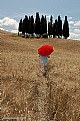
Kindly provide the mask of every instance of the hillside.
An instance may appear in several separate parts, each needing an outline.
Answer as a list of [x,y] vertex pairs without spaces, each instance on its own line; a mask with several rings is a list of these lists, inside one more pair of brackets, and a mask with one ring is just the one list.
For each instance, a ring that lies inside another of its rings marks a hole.
[[[1,100],[1,112],[2,118],[4,121],[7,119],[10,121],[19,121],[71,121],[79,121],[80,117],[80,41],[69,40],[59,39],[27,39],[19,37],[17,35],[10,33],[2,31],[0,31],[0,50],[1,62],[0,60],[1,66],[0,65],[1,75],[1,94],[0,92]],[[44,44],[48,44],[54,46],[55,50],[51,55],[49,61],[47,76],[43,76],[41,72],[40,73],[39,62],[39,58],[37,54],[37,49]]]

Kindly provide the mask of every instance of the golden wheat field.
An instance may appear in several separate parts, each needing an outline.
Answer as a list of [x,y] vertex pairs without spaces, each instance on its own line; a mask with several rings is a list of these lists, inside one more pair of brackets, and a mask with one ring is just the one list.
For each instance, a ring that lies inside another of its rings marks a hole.
[[[0,31],[0,78],[1,82],[0,91],[0,97],[1,97],[0,101],[1,109],[0,113],[1,115],[1,120],[6,121],[80,121],[80,41],[73,40],[55,39],[35,39],[37,38],[29,39],[19,37],[15,34],[7,33],[9,32]],[[40,73],[39,58],[37,53],[37,49],[44,44],[48,44],[55,47],[55,51],[50,55],[48,69],[46,77],[42,75],[41,71]]]

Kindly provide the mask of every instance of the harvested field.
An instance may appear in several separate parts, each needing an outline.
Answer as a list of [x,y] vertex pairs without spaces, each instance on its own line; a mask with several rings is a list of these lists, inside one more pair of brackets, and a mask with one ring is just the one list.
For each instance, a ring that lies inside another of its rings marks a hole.
[[[31,39],[27,39],[19,37],[17,35],[2,31],[0,31],[0,67],[1,73],[0,71],[1,79],[1,90],[0,94],[1,98],[0,103],[1,101],[1,116],[3,120],[4,121],[79,121],[80,119],[80,41],[73,40],[55,39],[37,39],[35,38]],[[48,69],[46,77],[42,75],[40,71],[39,64],[39,58],[37,54],[37,49],[44,44],[48,44],[52,46],[54,46],[55,50],[51,55],[49,61]]]

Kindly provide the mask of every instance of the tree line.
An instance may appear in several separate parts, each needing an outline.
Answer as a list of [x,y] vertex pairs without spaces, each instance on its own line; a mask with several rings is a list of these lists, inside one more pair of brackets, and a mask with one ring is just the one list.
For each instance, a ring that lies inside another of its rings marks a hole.
[[25,17],[22,21],[22,19],[20,19],[18,30],[18,34],[19,36],[21,31],[22,35],[22,36],[28,38],[29,36],[32,37],[36,36],[37,37],[41,37],[45,38],[49,36],[50,37],[52,36],[54,38],[59,37],[57,38],[62,38],[62,35],[66,40],[69,36],[69,24],[67,18],[67,16],[65,16],[65,19],[63,24],[62,26],[62,21],[60,15],[58,17],[53,24],[53,18],[51,14],[50,19],[50,20],[47,25],[47,21],[46,14],[44,17],[42,14],[41,19],[39,14],[40,13],[36,12],[36,18],[34,19],[33,15],[28,17],[26,14]]

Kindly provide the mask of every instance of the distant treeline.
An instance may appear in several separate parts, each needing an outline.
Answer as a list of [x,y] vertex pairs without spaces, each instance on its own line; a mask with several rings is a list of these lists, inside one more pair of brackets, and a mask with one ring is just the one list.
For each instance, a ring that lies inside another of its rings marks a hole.
[[46,15],[44,16],[42,15],[41,19],[38,12],[36,12],[36,18],[34,19],[33,15],[28,17],[26,14],[25,17],[22,21],[22,18],[19,23],[18,34],[19,37],[20,33],[22,33],[22,36],[27,38],[31,37],[35,37],[40,38],[40,37],[47,38],[48,36],[50,37],[57,38],[55,37],[60,38],[62,38],[62,35],[66,40],[69,36],[69,26],[67,18],[67,16],[65,16],[65,19],[63,24],[62,26],[62,21],[60,15],[58,16],[58,20],[57,18],[53,24],[53,18],[51,14],[50,19],[50,20],[47,25],[47,20]]

